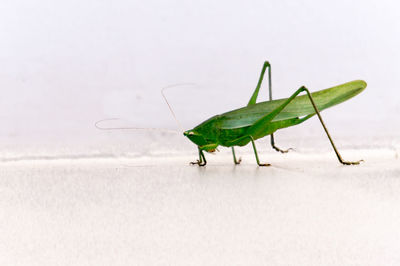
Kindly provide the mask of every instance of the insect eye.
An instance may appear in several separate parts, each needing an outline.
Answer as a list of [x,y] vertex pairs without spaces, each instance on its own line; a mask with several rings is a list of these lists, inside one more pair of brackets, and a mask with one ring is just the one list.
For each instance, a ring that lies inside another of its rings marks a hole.
[[194,135],[194,132],[191,131],[187,134],[190,135]]

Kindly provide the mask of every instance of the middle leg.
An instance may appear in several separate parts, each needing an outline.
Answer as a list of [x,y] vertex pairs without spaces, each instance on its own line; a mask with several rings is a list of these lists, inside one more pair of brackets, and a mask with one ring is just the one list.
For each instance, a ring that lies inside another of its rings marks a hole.
[[232,145],[231,149],[232,147],[233,160],[235,165],[237,165],[241,163],[241,158],[240,158],[237,160],[234,148]]
[[260,166],[268,166],[272,165],[268,163],[260,163],[258,156],[258,155],[255,144],[253,137],[250,136],[254,152],[257,164]]
[[237,145],[242,146],[247,144],[248,142],[249,144],[249,138],[252,143],[253,149],[255,155],[256,161],[259,166],[270,166],[270,164],[266,163],[260,163],[256,147],[254,142],[254,138],[250,135],[246,135],[231,141],[228,146],[232,147],[233,156],[235,164],[239,164],[241,161],[240,157],[238,161],[237,161],[233,146]]

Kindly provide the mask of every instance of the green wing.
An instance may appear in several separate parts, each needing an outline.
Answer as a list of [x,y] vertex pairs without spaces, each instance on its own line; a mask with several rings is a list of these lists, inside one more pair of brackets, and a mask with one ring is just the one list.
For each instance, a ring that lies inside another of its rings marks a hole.
[[[223,114],[219,116],[220,128],[223,129],[232,129],[250,126],[259,119],[272,111],[283,103],[287,99],[279,99],[277,100],[269,101],[257,103],[257,104],[234,110]],[[365,89],[367,85],[365,81],[357,80],[323,90],[318,91],[311,94],[317,106],[320,111],[343,102],[355,96]],[[307,95],[303,95],[297,97],[276,116],[271,122],[279,121],[301,117],[309,115],[315,114],[313,107]]]

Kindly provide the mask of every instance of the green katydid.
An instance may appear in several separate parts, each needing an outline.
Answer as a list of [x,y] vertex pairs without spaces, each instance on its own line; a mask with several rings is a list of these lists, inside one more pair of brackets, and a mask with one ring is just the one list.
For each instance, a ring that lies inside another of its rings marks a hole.
[[[255,141],[270,134],[272,147],[276,150],[283,153],[289,150],[282,150],[275,146],[274,138],[273,134],[276,130],[300,124],[316,114],[320,121],[335,152],[339,162],[345,165],[354,165],[358,164],[363,160],[352,162],[344,161],[338,151],[326,127],[320,114],[320,111],[343,102],[355,96],[365,89],[367,85],[365,81],[357,80],[323,90],[312,93],[304,86],[300,87],[293,95],[285,99],[272,100],[271,71],[271,65],[267,60],[263,66],[257,85],[246,107],[241,108],[218,115],[212,117],[190,130],[185,131],[183,134],[198,146],[199,160],[190,164],[196,164],[203,167],[207,162],[203,152],[214,152],[218,146],[231,147],[233,156],[234,163],[238,165],[241,161],[236,159],[234,146],[244,146],[251,142],[258,166],[268,166],[271,164],[260,163],[255,144]],[[258,95],[266,70],[268,68],[269,101],[256,103]],[[305,95],[298,96],[301,92],[305,92]]]

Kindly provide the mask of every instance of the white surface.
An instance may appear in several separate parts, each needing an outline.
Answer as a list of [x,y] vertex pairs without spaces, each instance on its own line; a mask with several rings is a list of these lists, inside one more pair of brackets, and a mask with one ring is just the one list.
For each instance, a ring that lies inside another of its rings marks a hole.
[[345,153],[347,158],[357,159],[360,152],[364,154],[365,163],[357,167],[339,166],[333,154],[306,155],[294,153],[285,155],[274,153],[262,154],[273,166],[265,168],[256,167],[251,154],[246,155],[240,167],[231,164],[231,156],[209,156],[210,163],[205,168],[191,167],[186,163],[194,157],[169,157],[125,159],[95,159],[44,161],[26,161],[2,163],[0,184],[0,265],[238,265],[398,265],[400,261],[398,249],[400,242],[400,193],[400,170],[397,152],[387,150],[376,152],[358,151]]
[[[151,0],[147,1],[54,1],[4,0],[0,7],[0,85],[2,92],[0,99],[0,113],[1,117],[0,142],[2,146],[14,142],[28,146],[38,143],[66,143],[66,147],[93,141],[93,122],[104,118],[117,117],[130,121],[129,126],[177,127],[158,91],[166,85],[184,82],[195,82],[199,87],[170,89],[168,96],[186,130],[213,115],[246,105],[255,86],[263,61],[268,59],[273,65],[274,97],[287,97],[303,84],[314,91],[356,79],[365,79],[369,85],[362,94],[331,113],[331,127],[339,127],[343,121],[348,124],[357,120],[365,131],[389,133],[392,128],[391,121],[398,118],[400,111],[398,92],[400,51],[400,21],[398,17],[399,2],[394,0],[372,1],[316,1],[312,0],[292,1],[200,1],[196,2]],[[266,99],[265,85],[261,95]],[[107,144],[99,139],[97,146]]]

